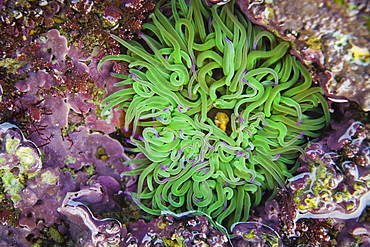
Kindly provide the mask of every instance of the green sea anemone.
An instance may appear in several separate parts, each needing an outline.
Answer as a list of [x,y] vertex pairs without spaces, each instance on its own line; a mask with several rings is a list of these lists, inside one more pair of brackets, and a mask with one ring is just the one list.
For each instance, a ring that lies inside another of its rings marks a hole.
[[329,112],[320,87],[311,87],[312,81],[308,70],[293,56],[287,54],[289,42],[277,42],[272,34],[253,25],[235,8],[233,3],[209,8],[199,0],[191,0],[188,6],[184,0],[161,2],[157,5],[149,23],[143,25],[145,34],[141,34],[141,41],[125,40],[112,36],[128,50],[127,54],[106,56],[99,65],[111,59],[129,62],[129,74],[112,74],[124,80],[116,84],[125,88],[108,96],[103,102],[105,106],[103,113],[115,106],[125,112],[125,132],[132,123],[131,143],[137,147],[134,151],[143,152],[147,158],[138,168],[122,175],[139,175],[137,192],[133,196],[140,207],[151,215],[159,215],[162,211],[183,212],[189,210],[196,210],[206,213],[219,223],[227,225],[248,219],[250,207],[257,206],[265,193],[272,198],[276,193],[278,186],[283,187],[285,180],[298,166],[297,159],[308,138],[320,136],[318,131],[329,122]]

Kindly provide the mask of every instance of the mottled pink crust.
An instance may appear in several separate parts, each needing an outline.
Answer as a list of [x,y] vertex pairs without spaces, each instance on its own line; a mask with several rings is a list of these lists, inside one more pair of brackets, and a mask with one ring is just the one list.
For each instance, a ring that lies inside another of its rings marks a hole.
[[299,56],[308,64],[313,64],[316,72],[315,76],[326,92],[334,101],[346,99],[357,102],[365,112],[370,110],[370,53],[368,44],[370,43],[370,32],[365,24],[370,11],[370,2],[349,0],[341,5],[332,0],[323,0],[319,2],[315,0],[305,0],[301,1],[289,0],[263,1],[238,0],[237,3],[246,16],[253,22],[273,32],[283,39],[292,41]]

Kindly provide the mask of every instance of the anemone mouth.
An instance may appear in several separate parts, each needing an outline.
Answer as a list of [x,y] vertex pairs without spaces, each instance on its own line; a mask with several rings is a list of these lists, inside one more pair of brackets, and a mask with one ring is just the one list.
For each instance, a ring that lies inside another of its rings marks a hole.
[[[98,66],[109,60],[122,60],[129,63],[129,75],[113,74],[124,80],[115,85],[127,87],[111,95],[101,103],[106,104],[104,112],[116,106],[125,110],[125,128],[127,132],[131,123],[133,132],[142,127],[141,135],[131,135],[130,142],[137,147],[136,151],[144,153],[149,161],[135,169],[122,175],[139,175],[137,193],[133,196],[141,208],[150,214],[157,215],[162,211],[171,211],[178,213],[188,210],[204,211],[219,223],[228,225],[248,219],[250,207],[258,205],[266,191],[273,197],[278,186],[284,187],[284,181],[297,167],[297,159],[309,137],[317,137],[318,132],[329,120],[328,109],[320,87],[311,87],[312,81],[308,70],[287,52],[290,45],[286,42],[277,43],[273,35],[254,26],[230,3],[220,7],[216,4],[210,9],[196,0],[191,0],[188,6],[184,0],[177,0],[167,4],[161,1],[151,16],[152,22],[144,24],[145,34],[140,35],[146,45],[136,41],[125,40],[112,36],[129,50],[127,54],[105,57]],[[163,11],[172,13],[166,16]]]

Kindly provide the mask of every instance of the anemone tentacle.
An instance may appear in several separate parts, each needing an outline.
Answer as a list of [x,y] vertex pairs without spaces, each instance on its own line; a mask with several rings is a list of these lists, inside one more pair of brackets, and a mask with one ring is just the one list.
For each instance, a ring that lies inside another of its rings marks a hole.
[[[150,214],[159,215],[162,209],[179,213],[185,210],[198,210],[207,213],[219,223],[227,225],[248,219],[250,208],[259,204],[265,194],[271,197],[275,196],[278,186],[283,187],[285,180],[297,167],[297,160],[308,138],[318,136],[318,131],[329,122],[329,113],[321,88],[313,87],[309,71],[292,56],[288,54],[289,42],[278,42],[272,34],[252,25],[234,6],[231,2],[222,7],[215,5],[211,9],[198,0],[191,0],[188,6],[184,0],[171,1],[167,3],[163,0],[158,3],[149,23],[144,24],[144,31],[139,42],[123,40],[116,36],[111,36],[128,49],[128,53],[116,56],[106,56],[99,65],[112,59],[129,62],[129,75],[112,74],[123,80],[115,85],[125,88],[109,96],[102,102],[105,106],[104,113],[116,106],[125,110],[125,131],[133,123],[133,135],[130,140],[148,158],[135,170],[121,175],[139,175],[138,186],[134,199],[141,208]],[[139,134],[139,125],[143,130]]]

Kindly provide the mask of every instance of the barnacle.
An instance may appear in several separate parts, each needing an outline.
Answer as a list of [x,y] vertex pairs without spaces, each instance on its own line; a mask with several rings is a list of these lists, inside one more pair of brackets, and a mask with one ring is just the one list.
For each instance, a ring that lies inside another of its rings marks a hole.
[[[143,152],[147,158],[138,168],[122,175],[139,175],[137,193],[133,196],[141,208],[150,214],[159,215],[163,209],[178,213],[187,210],[198,210],[206,213],[218,222],[229,226],[233,223],[247,220],[250,208],[259,204],[264,193],[274,197],[278,186],[284,187],[284,181],[297,167],[297,159],[308,137],[318,137],[318,131],[330,121],[326,102],[319,87],[311,87],[312,81],[308,70],[292,56],[287,53],[289,42],[278,43],[273,35],[254,26],[235,8],[232,2],[223,6],[215,5],[211,9],[197,0],[191,0],[188,6],[184,0],[167,2],[160,1],[151,17],[152,21],[143,25],[145,30],[141,37],[144,42],[114,38],[129,50],[127,54],[111,55],[104,58],[99,65],[112,59],[129,62],[129,75],[112,73],[123,80],[115,85],[126,87],[110,95],[101,103],[106,104],[103,114],[115,106],[125,112],[125,132],[132,123],[131,143],[137,147],[134,151]],[[228,112],[229,122],[222,125],[215,123],[215,112]],[[143,129],[141,134],[138,130],[138,126]]]

